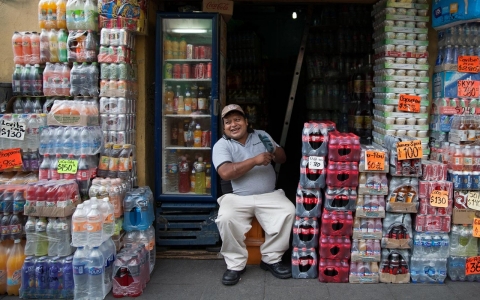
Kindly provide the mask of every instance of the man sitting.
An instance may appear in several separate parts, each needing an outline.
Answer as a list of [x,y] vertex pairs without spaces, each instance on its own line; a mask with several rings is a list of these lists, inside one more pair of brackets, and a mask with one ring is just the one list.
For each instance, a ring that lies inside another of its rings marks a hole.
[[245,271],[248,254],[244,241],[246,233],[250,230],[252,218],[256,217],[265,232],[265,241],[260,248],[262,256],[261,268],[270,271],[274,276],[282,279],[291,277],[291,268],[281,262],[282,256],[289,247],[289,239],[295,214],[295,208],[282,190],[275,190],[276,174],[270,162],[283,163],[287,160],[284,150],[272,140],[266,132],[259,130],[250,130],[242,108],[237,105],[233,104],[225,107],[221,113],[224,129],[224,136],[213,146],[213,163],[218,173],[223,180],[231,180],[233,193],[223,195],[217,201],[220,206],[216,222],[223,242],[221,252],[225,259],[227,265],[227,269],[223,276],[222,281],[224,285],[235,285]]

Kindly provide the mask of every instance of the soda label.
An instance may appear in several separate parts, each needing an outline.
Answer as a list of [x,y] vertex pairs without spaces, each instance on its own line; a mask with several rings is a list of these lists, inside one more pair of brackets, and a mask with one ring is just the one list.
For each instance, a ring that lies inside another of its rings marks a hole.
[[58,160],[58,167],[57,169],[59,174],[75,174],[77,173],[78,165],[78,160],[65,159],[62,159]]
[[0,151],[0,170],[8,169],[11,168],[22,165],[22,158],[20,152],[20,148],[16,148],[12,149],[9,149]]
[[420,140],[415,140],[411,141],[399,142],[397,144],[397,154],[398,160],[419,159],[421,159],[423,155],[423,151]]
[[401,111],[417,113],[420,112],[420,108],[421,98],[420,96],[410,95],[401,94],[399,99],[398,110]]
[[480,58],[477,56],[459,56],[458,59],[458,65],[457,70],[458,72],[471,73],[476,73],[480,72]]
[[381,151],[376,151],[368,150],[366,151],[365,160],[365,164],[366,168],[364,169],[371,171],[383,171],[385,167],[385,153]]
[[15,270],[12,275],[12,276],[7,278],[7,285],[18,285],[20,283],[21,275],[21,269],[17,270]]
[[476,256],[474,257],[470,257],[466,258],[465,269],[465,275],[475,275],[480,274],[480,256]]
[[476,210],[480,210],[480,192],[478,192],[470,191],[467,195],[467,204],[468,208]]
[[308,168],[311,170],[323,170],[324,168],[324,157],[316,156],[309,156],[308,161]]
[[0,133],[0,138],[13,139],[17,140],[21,140],[23,141],[25,136],[26,126],[25,122],[21,121],[14,122],[10,122],[3,120],[2,119]]
[[430,205],[436,207],[440,207],[444,208],[448,207],[448,191],[439,190],[435,190],[431,192],[430,197]]

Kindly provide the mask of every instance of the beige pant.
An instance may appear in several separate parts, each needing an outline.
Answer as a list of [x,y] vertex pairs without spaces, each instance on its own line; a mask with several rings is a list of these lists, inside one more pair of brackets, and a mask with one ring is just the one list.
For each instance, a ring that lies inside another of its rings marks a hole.
[[250,229],[253,216],[255,216],[265,232],[265,241],[260,248],[262,256],[262,261],[269,264],[275,263],[280,261],[284,253],[289,247],[289,240],[295,215],[295,207],[285,195],[283,190],[277,190],[273,192],[259,195],[243,196],[232,194],[228,194],[224,195],[217,200],[220,206],[218,215],[216,222],[223,242],[221,252],[225,259],[228,269],[233,270],[242,270],[246,265],[248,254],[245,243],[245,235]]

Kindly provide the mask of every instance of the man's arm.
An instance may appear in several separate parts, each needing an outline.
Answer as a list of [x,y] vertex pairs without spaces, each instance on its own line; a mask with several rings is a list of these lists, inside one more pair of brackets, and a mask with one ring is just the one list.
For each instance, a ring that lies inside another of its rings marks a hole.
[[286,155],[284,149],[279,146],[277,147],[276,147],[275,151],[273,154],[273,161],[276,163],[280,164],[285,163],[286,159]]
[[[238,178],[242,176],[256,166],[261,166],[261,165],[265,166],[269,164],[273,158],[273,155],[267,152],[264,152],[252,158],[243,161],[234,163],[230,162],[224,163],[217,169],[218,173],[223,180],[233,180]],[[285,155],[283,151],[282,149],[283,155]]]

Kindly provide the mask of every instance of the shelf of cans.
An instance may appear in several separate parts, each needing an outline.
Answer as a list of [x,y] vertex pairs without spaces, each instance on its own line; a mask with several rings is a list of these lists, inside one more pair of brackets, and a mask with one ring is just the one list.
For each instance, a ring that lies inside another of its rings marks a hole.
[[[428,63],[427,58],[428,34],[427,23],[429,19],[427,13],[429,5],[424,1],[420,3],[400,3],[393,1],[380,1],[374,5],[372,14],[375,18],[373,36],[375,41],[373,46],[375,50],[374,81],[375,85],[374,90],[375,96],[373,101],[375,106],[374,112],[374,141],[383,146],[383,140],[386,135],[415,137],[424,139],[424,153],[428,155],[428,145],[427,136],[428,128],[427,119],[428,115],[426,110],[429,104],[427,100],[429,90]],[[420,96],[420,107],[418,112],[399,106],[400,95]]]

